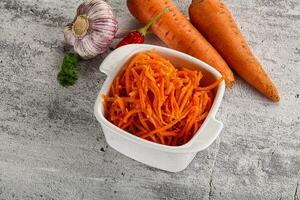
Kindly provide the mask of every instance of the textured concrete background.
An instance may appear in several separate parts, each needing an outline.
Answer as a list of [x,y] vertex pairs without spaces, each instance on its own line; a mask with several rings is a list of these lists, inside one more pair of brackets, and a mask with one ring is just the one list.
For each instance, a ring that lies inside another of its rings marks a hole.
[[[300,200],[300,40],[300,9],[299,0],[226,0],[249,43],[282,93],[282,101],[275,105],[263,97],[238,78],[234,89],[226,92],[223,104],[216,117],[226,125],[221,135],[213,145],[197,155],[195,159],[185,171],[178,173],[169,173],[143,165],[124,156],[107,146],[99,125],[93,115],[93,104],[105,76],[99,72],[98,68],[104,55],[93,60],[83,62],[80,66],[80,79],[76,86],[66,89],[59,86],[56,80],[56,76],[63,58],[64,50],[62,30],[64,24],[72,20],[74,11],[80,0],[0,0],[0,189],[0,200],[31,199],[60,200],[99,199],[271,199]],[[126,8],[124,0],[109,0],[119,18],[121,28],[135,27],[139,24],[131,17]],[[186,11],[190,1],[177,0],[178,5]],[[152,35],[149,40],[153,43],[161,43]]]

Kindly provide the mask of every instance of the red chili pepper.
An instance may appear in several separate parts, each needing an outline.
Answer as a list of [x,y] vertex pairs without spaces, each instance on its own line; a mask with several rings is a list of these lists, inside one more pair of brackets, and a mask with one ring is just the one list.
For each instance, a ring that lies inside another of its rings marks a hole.
[[148,31],[148,30],[152,24],[158,20],[161,16],[170,11],[169,10],[168,8],[165,8],[163,11],[156,16],[143,27],[135,31],[131,32],[124,37],[118,44],[116,48],[118,48],[125,45],[130,44],[140,44],[144,43],[144,39]]

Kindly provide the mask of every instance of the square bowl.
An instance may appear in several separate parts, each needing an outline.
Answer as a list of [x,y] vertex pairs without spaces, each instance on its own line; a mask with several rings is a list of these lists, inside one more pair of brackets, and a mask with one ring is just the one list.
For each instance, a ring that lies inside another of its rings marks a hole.
[[155,49],[157,53],[170,61],[175,66],[182,66],[196,69],[200,69],[203,74],[204,83],[208,84],[221,77],[220,73],[212,67],[205,63],[189,55],[167,48],[153,45],[139,44],[134,44],[121,47],[110,53],[104,60],[100,66],[100,71],[106,74],[107,77],[97,97],[94,108],[94,113],[101,126],[107,142],[111,147],[123,154],[135,160],[156,168],[172,172],[177,172],[186,168],[198,152],[206,148],[213,143],[220,133],[223,127],[223,124],[214,118],[221,103],[225,89],[225,84],[223,80],[214,91],[215,97],[212,106],[205,120],[199,129],[191,139],[186,144],[179,146],[169,146],[156,143],[140,138],[121,129],[110,122],[105,118],[104,113],[103,99],[102,95],[108,95],[112,83],[115,77],[120,71],[128,60],[136,53],[142,52]]

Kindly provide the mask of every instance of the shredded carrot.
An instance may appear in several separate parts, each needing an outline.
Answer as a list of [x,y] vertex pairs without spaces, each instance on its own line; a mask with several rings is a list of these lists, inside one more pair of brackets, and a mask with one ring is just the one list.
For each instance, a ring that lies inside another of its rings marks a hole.
[[177,146],[187,143],[194,135],[201,126],[207,116],[212,104],[214,97],[213,89],[217,87],[222,82],[223,78],[216,80],[211,84],[207,86],[202,85],[203,74],[198,70],[193,70],[186,68],[176,68],[167,60],[153,51],[148,51],[135,55],[125,67],[124,71],[115,78],[108,95],[104,96],[104,105],[106,118],[114,124],[123,129],[137,136],[148,140],[154,142],[166,145]]

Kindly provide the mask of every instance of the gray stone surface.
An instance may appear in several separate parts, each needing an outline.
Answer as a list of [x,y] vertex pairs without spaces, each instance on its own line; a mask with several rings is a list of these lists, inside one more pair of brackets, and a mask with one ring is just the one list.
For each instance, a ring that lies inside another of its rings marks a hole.
[[[234,89],[226,91],[225,98],[216,117],[226,125],[221,135],[213,145],[198,154],[195,159],[187,169],[179,173],[169,173],[143,165],[124,156],[107,146],[99,125],[93,115],[93,104],[105,76],[97,70],[105,54],[93,60],[82,62],[79,67],[80,79],[76,85],[67,89],[60,87],[55,79],[63,58],[64,51],[62,27],[73,18],[73,13],[80,0],[0,0],[0,189],[0,200],[31,199],[60,200],[99,199],[256,199],[278,199],[300,200],[300,41],[300,7],[299,0],[226,0],[245,36],[278,87],[282,94],[282,101],[275,105],[263,97],[238,78]],[[130,16],[125,5],[125,0],[107,0],[114,8],[120,22],[121,29],[137,27],[138,23]],[[190,1],[177,0],[178,5],[186,11]],[[149,35],[148,43],[162,44],[153,35]]]

